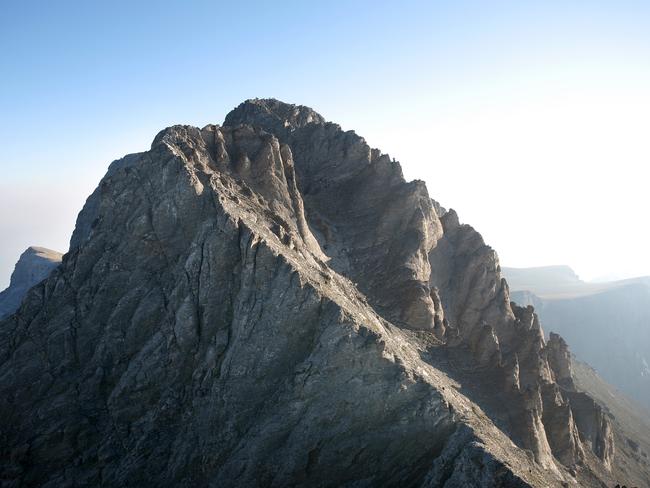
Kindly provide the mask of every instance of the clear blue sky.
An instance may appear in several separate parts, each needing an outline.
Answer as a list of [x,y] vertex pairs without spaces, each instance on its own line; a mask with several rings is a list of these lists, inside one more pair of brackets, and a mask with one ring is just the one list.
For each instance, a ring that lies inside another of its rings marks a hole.
[[[650,81],[650,5],[646,2],[551,1],[537,2],[330,1],[322,2],[97,1],[3,1],[0,11],[0,288],[5,285],[18,254],[31,243],[65,251],[76,214],[112,159],[147,148],[157,131],[176,122],[197,125],[221,121],[230,109],[248,97],[272,97],[312,106],[326,117],[356,131],[401,161],[409,178],[426,179],[431,196],[460,211],[461,219],[474,225],[499,252],[504,263],[513,265],[570,264],[585,276],[648,274],[646,213],[650,205],[644,193],[648,151],[645,147]],[[625,179],[609,175],[615,168],[625,172]],[[625,229],[627,248],[621,243],[621,227]]]

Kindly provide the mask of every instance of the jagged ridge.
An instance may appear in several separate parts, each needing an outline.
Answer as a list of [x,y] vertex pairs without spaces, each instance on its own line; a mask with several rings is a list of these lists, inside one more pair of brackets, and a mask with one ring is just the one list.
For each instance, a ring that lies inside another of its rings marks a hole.
[[[310,110],[271,100],[247,101],[227,116],[225,126],[173,127],[157,135],[150,151],[116,161],[81,211],[65,262],[47,281],[30,292],[19,312],[0,324],[0,359],[6,372],[1,378],[0,412],[8,421],[2,477],[19,484],[65,483],[73,479],[108,485],[204,485],[229,486],[340,485],[459,486],[470,484],[509,486],[554,486],[573,479],[567,470],[589,485],[609,476],[605,468],[613,455],[608,443],[608,420],[595,403],[572,408],[561,346],[546,344],[532,309],[512,308],[495,254],[472,228],[459,223],[454,211],[442,213],[421,182],[405,183],[398,163]],[[506,420],[490,412],[496,405],[454,382],[470,369],[499,387],[501,401],[509,405]],[[21,411],[43,412],[30,424]]]

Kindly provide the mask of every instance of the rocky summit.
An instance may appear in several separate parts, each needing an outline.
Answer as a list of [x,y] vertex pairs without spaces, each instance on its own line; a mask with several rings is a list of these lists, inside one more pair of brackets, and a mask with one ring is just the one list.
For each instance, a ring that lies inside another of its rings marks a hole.
[[306,107],[259,99],[246,101],[227,116],[223,126],[173,126],[156,135],[150,150],[114,162],[79,214],[68,254],[50,276],[27,292],[18,311],[0,322],[0,477],[3,486],[212,487],[531,487],[650,485],[650,466],[641,447],[631,455],[611,413],[575,384],[568,345],[556,334],[546,341],[533,308],[513,305],[495,253],[476,231],[431,199],[423,181],[405,182],[398,162]]
[[19,259],[12,274],[9,287],[0,293],[0,319],[5,317],[16,311],[28,290],[48,277],[52,270],[60,264],[62,259],[62,253],[41,247],[32,246],[25,250]]

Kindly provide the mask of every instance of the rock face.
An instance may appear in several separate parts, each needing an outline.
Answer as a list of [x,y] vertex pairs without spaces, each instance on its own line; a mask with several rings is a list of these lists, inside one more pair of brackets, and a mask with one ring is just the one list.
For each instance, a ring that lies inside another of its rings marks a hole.
[[616,447],[615,461],[612,467],[612,471],[618,480],[628,479],[627,486],[648,486],[647,478],[640,477],[631,479],[619,472],[622,466],[635,464],[647,466],[650,460],[650,422],[648,422],[648,411],[606,382],[589,366],[574,358],[572,362],[572,374],[577,389],[588,392],[613,415],[613,425],[614,443]]
[[0,414],[3,420],[0,477],[7,486],[506,486],[601,486],[612,481],[611,464],[616,455],[609,415],[565,378],[571,370],[565,346],[557,340],[546,342],[533,309],[513,306],[495,254],[475,231],[431,199],[423,182],[404,182],[399,164],[308,108],[269,100],[250,100],[229,113],[223,126],[173,126],[157,135],[150,150],[115,162],[81,211],[64,263],[28,294],[17,313],[0,322]]
[[[560,334],[568,341],[577,357],[593,366],[603,378],[637,401],[646,409],[650,409],[650,321],[650,278],[641,278],[610,282],[594,283],[583,282],[567,267],[550,267],[546,268],[506,268],[505,273],[513,290],[513,299],[518,302],[534,304],[546,329]],[[558,269],[569,270],[558,274]]]
[[9,287],[0,293],[0,319],[4,318],[17,310],[20,305],[23,298],[30,288],[47,278],[54,268],[60,264],[62,259],[62,254],[45,248],[32,246],[23,252],[20,257],[11,276]]

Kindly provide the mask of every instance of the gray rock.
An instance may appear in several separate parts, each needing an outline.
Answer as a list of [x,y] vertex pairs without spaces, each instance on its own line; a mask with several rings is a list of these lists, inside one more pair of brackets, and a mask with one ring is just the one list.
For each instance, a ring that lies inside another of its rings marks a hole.
[[[223,126],[173,126],[156,135],[150,151],[115,162],[81,211],[68,253],[58,271],[30,292],[16,314],[0,322],[0,416],[2,420],[0,479],[10,486],[503,486],[599,486],[612,480],[609,463],[615,455],[608,416],[586,400],[576,412],[553,372],[543,334],[533,310],[513,307],[495,255],[473,228],[460,224],[455,213],[435,206],[422,182],[405,183],[399,164],[306,107],[289,105],[273,100],[251,100],[234,109]],[[544,418],[551,393],[562,412]]]
[[62,254],[45,248],[39,247],[31,246],[21,254],[10,279],[10,283],[9,287],[0,293],[0,319],[4,318],[17,310],[25,295],[32,287],[47,278],[50,274],[60,263],[62,258]]

